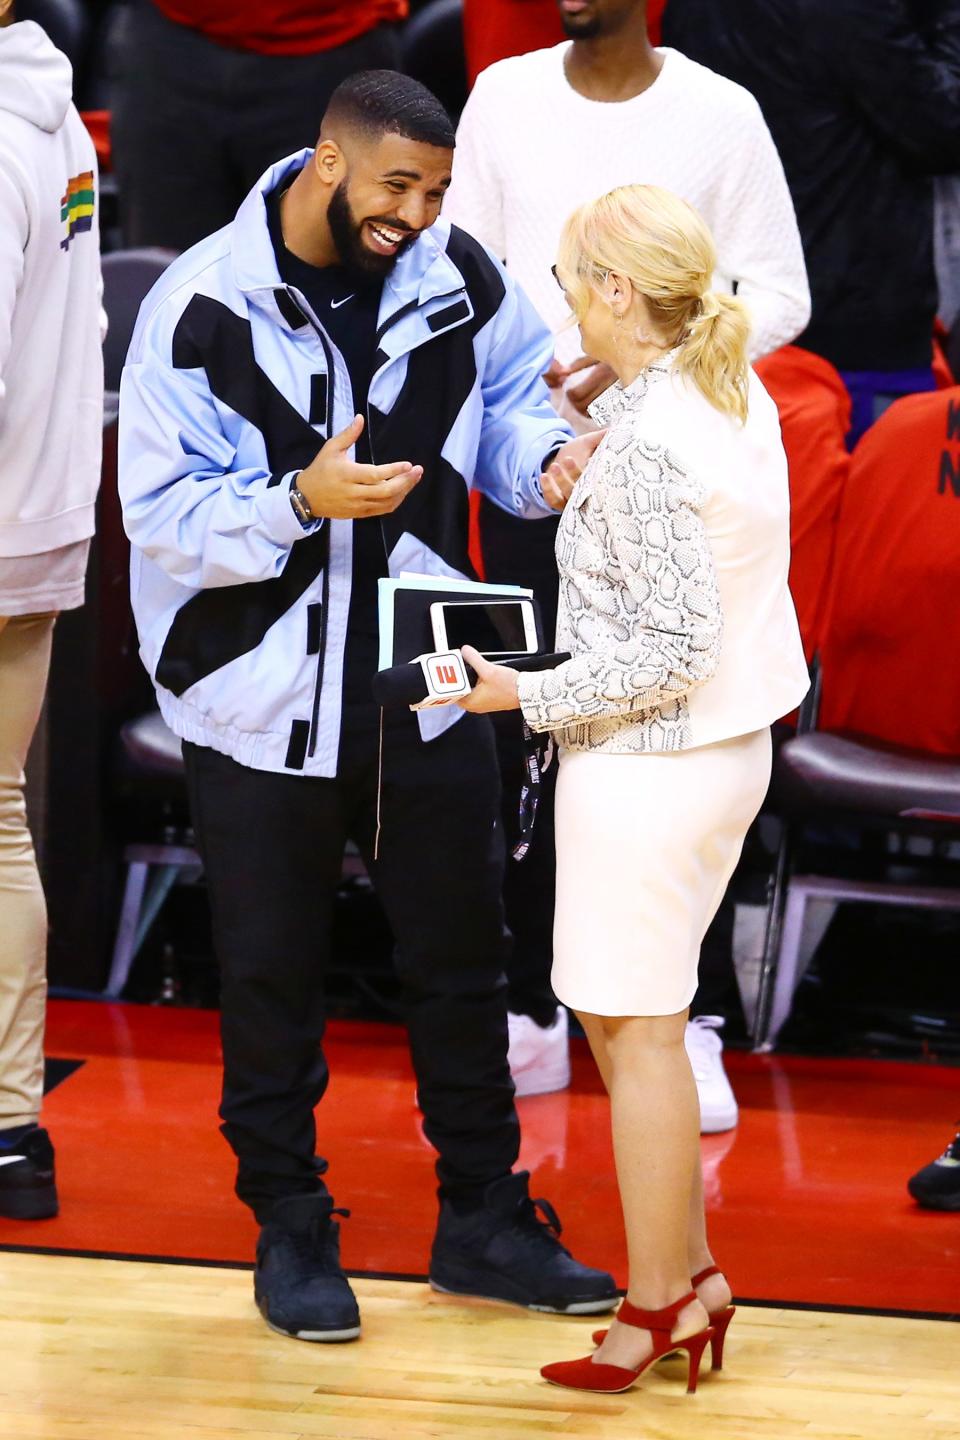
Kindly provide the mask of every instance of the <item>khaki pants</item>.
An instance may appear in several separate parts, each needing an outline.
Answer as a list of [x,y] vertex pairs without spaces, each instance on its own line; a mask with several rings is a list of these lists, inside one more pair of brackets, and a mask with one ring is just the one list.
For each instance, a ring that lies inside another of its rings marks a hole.
[[46,907],[27,821],[24,794],[24,763],[40,715],[49,667],[54,614],[0,618],[0,1131],[39,1119],[43,1087],[43,1049],[45,1016],[47,923]]

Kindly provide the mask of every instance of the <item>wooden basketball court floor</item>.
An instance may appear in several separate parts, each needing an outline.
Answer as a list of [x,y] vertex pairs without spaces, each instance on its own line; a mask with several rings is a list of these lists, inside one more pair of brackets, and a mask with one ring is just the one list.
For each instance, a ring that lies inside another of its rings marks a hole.
[[[436,1213],[430,1150],[421,1135],[405,1038],[396,1027],[340,1023],[328,1035],[333,1083],[318,1116],[335,1195],[353,1211],[343,1230],[345,1264],[355,1273],[365,1329],[360,1343],[327,1347],[293,1341],[267,1330],[253,1304],[251,1267],[256,1229],[232,1194],[232,1159],[215,1126],[220,1072],[216,1016],[209,1012],[55,1001],[48,1012],[52,1089],[43,1112],[57,1146],[62,1208],[57,1220],[0,1223],[0,1440],[290,1440],[320,1436],[349,1440],[523,1440],[533,1436],[697,1440],[933,1440],[960,1436],[960,1216],[922,1211],[906,1195],[905,1178],[942,1147],[960,1110],[960,1071],[949,1067],[729,1054],[728,1065],[742,1110],[738,1130],[702,1142],[713,1241],[742,1301],[728,1339],[726,1368],[687,1398],[677,1362],[666,1361],[624,1396],[591,1396],[549,1387],[537,1373],[544,1362],[588,1353],[595,1320],[554,1317],[434,1295],[422,1281]],[[581,1045],[570,1091],[521,1101],[524,1165],[534,1172],[533,1191],[555,1201],[572,1251],[626,1278],[604,1096]]]
[[667,1440],[768,1438],[772,1440],[945,1440],[960,1433],[960,1331],[950,1322],[747,1306],[734,1317],[724,1372],[704,1379],[696,1397],[686,1397],[680,1364],[668,1360],[629,1393],[605,1397],[562,1391],[539,1380],[539,1364],[589,1351],[590,1321],[532,1315],[506,1307],[454,1301],[411,1281],[359,1280],[365,1334],[359,1343],[327,1347],[291,1341],[266,1330],[253,1306],[250,1274],[245,1270],[14,1253],[0,1254],[0,1435],[5,1440],[277,1440],[330,1436],[340,1440],[464,1440],[543,1436]]

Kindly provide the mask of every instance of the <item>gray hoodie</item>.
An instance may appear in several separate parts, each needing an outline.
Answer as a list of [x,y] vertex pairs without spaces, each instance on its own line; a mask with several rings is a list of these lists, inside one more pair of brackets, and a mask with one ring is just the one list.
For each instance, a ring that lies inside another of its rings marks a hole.
[[90,537],[94,528],[94,509],[100,471],[103,386],[100,317],[101,291],[96,157],[93,144],[71,101],[72,67],[36,23],[25,21],[0,29],[0,558],[44,553]]

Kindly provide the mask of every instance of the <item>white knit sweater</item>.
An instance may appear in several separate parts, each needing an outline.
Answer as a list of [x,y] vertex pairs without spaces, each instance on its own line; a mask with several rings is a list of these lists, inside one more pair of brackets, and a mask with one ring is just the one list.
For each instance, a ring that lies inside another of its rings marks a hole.
[[809,290],[795,214],[779,157],[756,101],[745,89],[668,48],[660,74],[648,90],[625,102],[603,103],[585,99],[567,83],[564,66],[566,43],[498,62],[480,74],[459,124],[452,183],[443,214],[490,246],[507,264],[557,338],[557,356],[566,364],[581,351],[576,326],[562,328],[569,312],[550,272],[565,219],[577,205],[625,183],[654,183],[679,194],[697,207],[713,232],[719,259],[716,287],[737,292],[750,308],[753,322],[752,355],[757,357],[791,341],[806,325],[810,312]]

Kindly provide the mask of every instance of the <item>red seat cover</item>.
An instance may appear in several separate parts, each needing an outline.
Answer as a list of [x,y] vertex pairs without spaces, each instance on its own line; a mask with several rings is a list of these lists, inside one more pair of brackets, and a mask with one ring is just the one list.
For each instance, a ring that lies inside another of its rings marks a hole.
[[839,517],[834,568],[823,643],[822,728],[938,754],[960,756],[960,606],[957,601],[960,572],[960,386],[948,389],[905,397],[894,403],[865,434],[855,451]]
[[844,440],[850,424],[851,401],[839,373],[828,361],[796,346],[787,346],[759,360],[754,367],[778,407],[790,475],[792,552],[790,586],[797,611],[805,653],[809,662],[820,644],[838,512],[851,461]]

